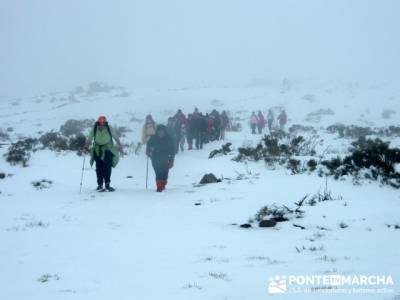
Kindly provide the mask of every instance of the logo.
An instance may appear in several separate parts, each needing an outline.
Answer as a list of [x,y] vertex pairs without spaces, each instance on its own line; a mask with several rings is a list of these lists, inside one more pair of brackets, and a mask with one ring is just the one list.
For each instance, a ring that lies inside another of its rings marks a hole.
[[269,294],[281,294],[286,293],[287,289],[287,285],[286,276],[277,276],[269,278],[269,283],[268,290]]
[[394,281],[391,275],[351,275],[332,274],[328,275],[298,275],[278,276],[270,277],[268,285],[268,294],[301,293],[335,293],[358,294],[366,294],[370,293],[379,294],[387,294],[394,293]]

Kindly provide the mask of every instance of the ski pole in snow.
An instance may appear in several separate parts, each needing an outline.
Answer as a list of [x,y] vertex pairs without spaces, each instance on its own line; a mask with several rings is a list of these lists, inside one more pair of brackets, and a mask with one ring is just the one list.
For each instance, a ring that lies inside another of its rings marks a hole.
[[86,157],[86,155],[84,155],[82,170],[81,178],[80,187],[80,194],[82,190],[83,179],[84,173],[84,169]]
[[147,155],[146,173],[146,191],[148,188],[148,168],[149,162],[149,158]]

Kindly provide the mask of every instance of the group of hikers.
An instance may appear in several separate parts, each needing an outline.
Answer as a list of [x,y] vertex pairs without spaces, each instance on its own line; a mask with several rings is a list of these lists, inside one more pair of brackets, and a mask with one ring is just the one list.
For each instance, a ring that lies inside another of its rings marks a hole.
[[[186,115],[179,109],[174,116],[168,118],[167,125],[157,124],[151,115],[147,115],[142,132],[142,142],[146,147],[146,155],[151,161],[156,177],[157,192],[161,192],[165,190],[167,183],[169,170],[173,167],[175,155],[184,151],[187,142],[187,150],[202,149],[204,144],[214,141],[225,139],[225,132],[231,130],[231,123],[227,113],[223,110],[221,113],[214,109],[211,113],[202,114],[196,107],[194,112]],[[108,123],[106,116],[100,116],[95,123],[94,127],[90,130],[88,138],[83,149],[84,154],[91,153],[90,165],[96,164],[97,185],[97,191],[114,191],[115,189],[110,185],[111,179],[112,168],[118,164],[120,154],[123,153],[123,146],[115,130]],[[267,125],[270,132],[274,129],[275,121],[278,122],[280,130],[284,130],[287,120],[287,115],[285,110],[281,110],[276,120],[273,110],[269,109],[266,119],[260,110],[257,114],[253,112],[250,118],[250,126],[253,134],[256,134],[256,128],[260,135]]]
[[[216,110],[206,114],[201,113],[196,107],[194,112],[187,116],[179,109],[175,115],[169,118],[165,130],[172,139],[175,153],[176,155],[179,151],[184,152],[186,142],[188,146],[188,150],[198,149],[202,149],[204,144],[214,141],[225,139],[225,134],[226,130],[230,130],[231,123],[227,113],[223,111],[220,113]],[[146,145],[152,135],[156,133],[156,124],[151,115],[147,115],[144,126],[143,125],[142,143]]]
[[[146,117],[142,132],[142,142],[146,147],[146,154],[151,161],[156,177],[157,192],[163,192],[167,184],[169,170],[173,167],[175,155],[180,151],[183,152],[186,142],[188,150],[198,149],[202,149],[204,144],[213,141],[224,139],[226,130],[230,130],[231,123],[227,113],[223,110],[221,113],[214,109],[211,113],[203,114],[196,107],[194,112],[187,116],[179,109],[176,114],[168,119],[167,125],[157,124],[150,114]],[[105,116],[100,116],[91,130],[83,150],[84,155],[90,153],[91,158],[90,164],[96,163],[97,187],[97,191],[114,191],[115,189],[110,185],[112,168],[117,165],[119,158],[119,154],[123,153],[122,144],[116,132],[109,124]]]
[[250,117],[250,121],[249,122],[252,133],[252,134],[256,134],[256,129],[258,132],[258,134],[262,134],[266,126],[268,127],[269,132],[273,131],[275,125],[275,121],[277,121],[279,126],[280,131],[284,131],[286,123],[287,123],[287,116],[286,112],[283,108],[276,119],[274,113],[272,109],[269,109],[267,115],[266,119],[261,111],[260,111],[256,114],[254,111]]

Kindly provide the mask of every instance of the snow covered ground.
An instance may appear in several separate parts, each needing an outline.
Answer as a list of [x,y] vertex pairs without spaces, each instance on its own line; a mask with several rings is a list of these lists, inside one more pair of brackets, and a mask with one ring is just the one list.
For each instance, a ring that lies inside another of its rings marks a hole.
[[[95,193],[95,172],[86,161],[83,190],[79,193],[82,158],[73,153],[36,152],[31,159],[29,167],[11,166],[1,157],[0,172],[13,175],[0,180],[0,299],[267,299],[273,296],[279,299],[395,299],[400,295],[399,228],[400,196],[398,190],[375,183],[365,183],[357,187],[349,181],[328,180],[328,189],[341,200],[323,202],[306,208],[304,218],[279,223],[276,227],[243,229],[238,226],[249,221],[262,206],[275,204],[291,206],[307,194],[313,194],[325,188],[326,180],[315,175],[292,175],[285,169],[270,170],[262,162],[245,164],[232,161],[232,155],[208,159],[209,152],[224,143],[207,144],[202,151],[188,151],[178,155],[165,193],[154,193],[154,174],[150,169],[150,189],[145,189],[146,158],[144,154],[125,156],[113,172],[112,183],[118,190],[114,193]],[[57,130],[68,119],[96,118],[99,114],[106,114],[112,124],[129,127],[133,130],[124,141],[128,143],[140,141],[142,121],[147,113],[152,113],[156,121],[164,121],[179,108],[191,113],[196,105],[202,111],[227,109],[242,120],[243,132],[228,133],[227,138],[235,150],[244,144],[256,144],[260,137],[250,135],[246,123],[252,111],[277,106],[285,107],[289,116],[289,125],[297,123],[316,126],[324,140],[324,147],[330,146],[336,149],[345,149],[350,142],[326,133],[323,128],[336,122],[375,126],[397,125],[398,116],[388,119],[381,118],[384,110],[399,110],[400,91],[397,87],[320,84],[306,88],[295,82],[291,89],[282,93],[281,87],[217,88],[199,88],[167,90],[132,90],[124,97],[114,97],[122,92],[117,90],[92,96],[76,95],[69,99],[71,93],[59,93],[20,99],[0,99],[1,128],[13,127],[12,140],[25,136],[37,136],[40,131]],[[394,281],[388,293],[330,294],[317,291],[310,293],[272,295],[268,293],[269,279],[276,276],[329,274],[356,275],[391,275]],[[225,179],[222,183],[196,186],[204,174],[211,172]],[[307,114],[321,109],[330,109],[335,113],[324,116],[317,122],[305,122]],[[36,190],[30,182],[42,179],[52,180],[48,189]],[[6,152],[7,147],[1,147],[0,156]],[[399,140],[393,140],[393,145],[398,146]],[[292,224],[304,226],[304,230]]]

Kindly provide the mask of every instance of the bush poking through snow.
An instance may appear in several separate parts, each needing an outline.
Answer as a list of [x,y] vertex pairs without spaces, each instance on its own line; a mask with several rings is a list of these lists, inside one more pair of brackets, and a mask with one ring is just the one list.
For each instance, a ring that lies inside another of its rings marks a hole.
[[10,137],[9,138],[9,134],[1,129],[0,130],[0,141],[8,141]]
[[[327,201],[341,200],[343,197],[333,197],[330,191],[328,191],[326,186],[324,193],[319,192],[310,197],[311,196],[306,195],[298,201],[294,203],[295,207],[294,208],[290,208],[284,205],[273,204],[269,206],[264,206],[256,213],[254,217],[247,222],[251,223],[258,222],[259,227],[273,227],[279,222],[283,222],[288,221],[294,218],[297,219],[302,218],[305,212],[302,208],[306,205],[313,206],[320,202]],[[305,229],[302,225],[293,224],[293,226]],[[248,228],[251,226],[243,227],[247,224],[242,224],[240,227]]]
[[37,281],[41,283],[45,283],[48,282],[52,280],[56,280],[56,281],[60,280],[60,277],[56,274],[44,274],[38,278]]
[[327,127],[327,131],[330,133],[338,133],[340,138],[352,138],[356,139],[361,137],[365,137],[365,136],[377,134],[377,131],[369,127],[363,127],[355,125],[349,125],[347,126],[343,124],[338,123],[338,124],[331,125]]
[[257,161],[262,160],[270,164],[277,163],[284,163],[293,156],[313,156],[316,154],[315,147],[321,142],[317,136],[313,135],[306,139],[302,136],[298,136],[281,132],[275,132],[268,135],[265,135],[260,143],[255,147],[242,147],[238,149],[239,154],[232,160],[240,162],[247,160]]
[[218,272],[211,272],[210,271],[209,276],[215,279],[227,281],[230,281],[230,279],[229,279],[227,274],[226,273]]
[[28,167],[28,162],[30,158],[31,154],[32,151],[36,151],[37,149],[38,139],[27,138],[14,143],[12,143],[8,150],[4,155],[6,159],[6,161],[12,165],[16,165],[20,164],[24,167]]
[[396,111],[390,109],[386,109],[382,111],[382,118],[385,119],[391,119],[391,118],[395,113],[396,115]]
[[93,127],[95,121],[92,119],[88,119],[78,120],[70,119],[65,122],[60,128],[60,133],[65,136],[69,137],[73,135],[77,135],[81,134],[87,129]]
[[311,126],[307,126],[299,124],[293,124],[289,129],[289,133],[292,134],[307,133],[311,133],[315,134],[317,132],[315,128]]
[[54,151],[63,151],[68,150],[68,140],[67,138],[62,136],[60,133],[51,131],[44,134],[39,138],[39,141],[42,145],[43,149],[48,149]]
[[231,152],[231,148],[232,143],[227,143],[220,148],[222,149],[217,149],[210,152],[209,157],[209,159],[216,157],[214,156],[226,155]]
[[400,163],[400,148],[390,148],[388,143],[378,139],[367,139],[363,137],[352,143],[351,154],[342,159],[339,157],[328,160],[322,161],[321,164],[326,167],[327,171],[324,175],[330,175],[337,179],[343,176],[350,175],[356,180],[361,180],[364,178],[370,180],[375,180],[379,181],[383,184],[389,185],[395,188],[400,188],[400,173],[397,172],[395,168],[396,164]]
[[39,181],[34,181],[31,183],[36,189],[41,190],[45,189],[50,188],[53,183],[51,180],[43,179]]
[[327,109],[320,109],[316,111],[307,114],[307,115],[304,121],[312,122],[314,123],[318,123],[320,122],[322,117],[325,116],[333,115],[335,114],[333,110],[329,108]]

